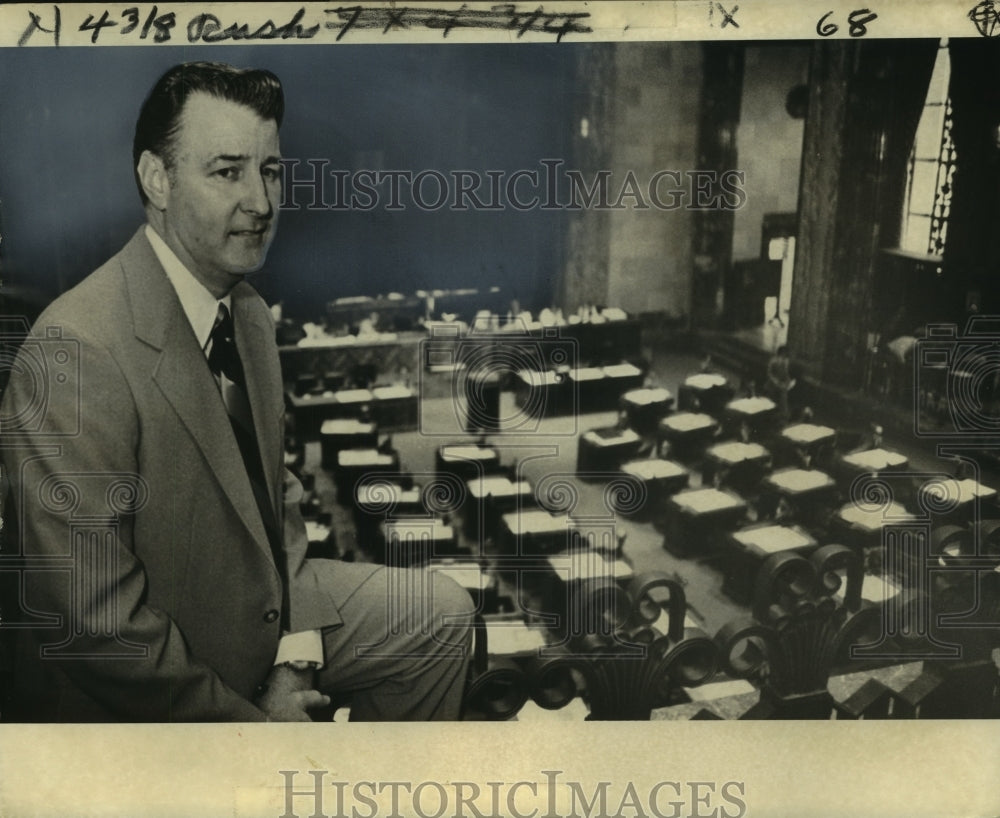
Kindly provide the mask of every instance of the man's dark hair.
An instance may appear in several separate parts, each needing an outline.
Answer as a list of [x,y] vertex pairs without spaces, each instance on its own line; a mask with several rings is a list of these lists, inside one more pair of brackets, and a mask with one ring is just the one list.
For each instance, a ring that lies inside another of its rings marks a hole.
[[173,66],[155,84],[142,106],[136,124],[133,146],[133,167],[140,196],[144,205],[149,201],[138,177],[138,164],[143,152],[147,150],[162,158],[167,168],[172,168],[174,162],[173,149],[183,107],[191,94],[199,92],[249,107],[265,120],[273,120],[280,128],[284,111],[284,98],[280,80],[271,72],[260,69],[239,69],[223,63],[191,62]]

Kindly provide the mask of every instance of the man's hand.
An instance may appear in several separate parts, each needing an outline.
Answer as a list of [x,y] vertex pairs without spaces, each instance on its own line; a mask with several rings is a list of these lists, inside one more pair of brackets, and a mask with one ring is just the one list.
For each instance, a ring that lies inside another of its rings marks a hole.
[[263,691],[254,702],[267,714],[270,721],[310,721],[309,710],[329,706],[331,699],[313,688],[315,671],[311,670],[299,671],[285,665],[280,665],[273,668],[266,681]]

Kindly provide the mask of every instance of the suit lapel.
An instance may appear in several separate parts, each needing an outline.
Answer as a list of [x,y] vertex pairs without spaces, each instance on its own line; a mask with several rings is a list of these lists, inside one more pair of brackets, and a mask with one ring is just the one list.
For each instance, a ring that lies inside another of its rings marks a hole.
[[276,346],[273,326],[260,303],[259,297],[250,285],[240,284],[233,290],[232,299],[237,348],[243,363],[248,399],[250,403],[259,450],[261,454],[269,494],[276,513],[280,510],[277,479],[280,468],[279,460],[284,444],[279,438],[280,427],[279,420],[282,409],[280,367],[276,358]]
[[270,554],[267,538],[240,453],[214,379],[174,290],[141,229],[120,254],[137,339],[161,351],[152,375],[153,379],[201,451],[220,488],[260,547]]

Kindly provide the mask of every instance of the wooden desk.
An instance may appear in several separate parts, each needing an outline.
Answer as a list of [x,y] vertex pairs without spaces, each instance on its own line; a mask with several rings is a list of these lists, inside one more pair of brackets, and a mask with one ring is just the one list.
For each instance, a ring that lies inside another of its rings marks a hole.
[[368,474],[382,474],[390,472],[398,472],[399,464],[398,454],[382,453],[375,449],[348,449],[338,452],[334,474],[334,480],[337,490],[337,500],[344,505],[350,505],[354,503],[357,483]]
[[732,533],[729,538],[730,548],[726,556],[723,591],[743,605],[751,602],[757,575],[763,562],[773,554],[789,551],[805,555],[815,550],[819,543],[808,533],[797,526],[766,524],[748,527]]
[[660,388],[641,388],[628,391],[620,398],[620,406],[625,413],[630,427],[635,429],[641,434],[650,435],[655,433],[660,419],[668,415],[672,410],[674,398],[669,390]]
[[706,446],[713,440],[718,429],[718,422],[708,414],[683,412],[660,419],[657,436],[670,444],[672,458],[688,463],[701,457]]
[[[835,475],[843,491],[847,493],[855,479],[864,475],[878,476],[907,471],[908,461],[904,455],[890,450],[878,448],[843,455],[836,464]],[[912,476],[897,479],[892,485],[892,491],[901,502],[908,503],[914,499],[918,477]]]
[[685,411],[702,412],[720,416],[725,406],[733,397],[733,390],[724,376],[711,373],[698,373],[687,377],[678,389],[678,408]]
[[454,475],[464,483],[478,476],[497,472],[501,468],[499,451],[493,447],[482,446],[475,444],[462,444],[454,443],[440,446],[437,450],[435,460],[437,473]]
[[452,579],[461,587],[470,593],[479,612],[485,615],[496,614],[499,609],[498,588],[496,578],[484,572],[477,561],[445,558],[431,562],[429,569]]
[[609,393],[604,371],[598,367],[583,367],[571,369],[566,373],[570,389],[575,391],[578,411],[587,413],[601,411],[608,408]]
[[845,504],[833,517],[833,530],[845,544],[863,554],[882,547],[884,530],[889,527],[914,522],[918,519],[899,503],[892,502],[886,507],[882,505],[853,503]]
[[720,548],[726,535],[742,521],[746,512],[746,502],[738,495],[730,491],[711,488],[701,488],[682,491],[672,496],[667,503],[668,513],[668,529],[664,539],[664,547],[672,553],[680,557],[709,555]]
[[[298,396],[290,392],[285,392],[286,406],[292,414],[296,435],[300,441],[305,442],[318,439],[323,422],[330,419],[358,418],[361,414],[360,407],[349,407],[342,404],[334,392],[327,392],[319,395],[307,394]],[[373,399],[369,392],[369,399]]]
[[634,456],[641,445],[641,440],[637,433],[631,429],[620,429],[616,427],[587,430],[579,438],[577,469],[578,474],[585,476],[589,473],[607,473],[616,472],[620,464]]
[[543,418],[572,413],[576,410],[575,393],[566,374],[552,371],[519,370],[514,377],[515,398],[517,406],[522,409],[525,415],[530,418]]
[[781,438],[794,445],[802,447],[815,447],[819,445],[828,445],[836,442],[836,431],[830,427],[808,423],[799,423],[784,428],[781,432]]
[[904,471],[908,465],[908,459],[900,453],[885,449],[877,448],[849,454],[842,456],[841,461],[851,472],[855,476],[861,474],[875,474],[883,472]]
[[377,539],[380,525],[388,519],[399,517],[424,516],[426,512],[422,499],[422,489],[417,484],[405,490],[400,484],[387,481],[374,483],[362,483],[355,488],[354,515],[358,544],[370,552]]
[[390,385],[388,386],[376,386],[371,390],[374,400],[371,406],[372,416],[381,430],[399,431],[416,429],[418,424],[418,399],[414,390],[402,385]]
[[279,347],[279,355],[284,383],[289,385],[294,384],[299,376],[308,374],[322,376],[330,372],[351,373],[356,367],[374,365],[382,377],[394,378],[398,372],[416,373],[420,364],[420,348],[426,337],[425,332],[410,332],[360,339],[355,336],[332,339],[326,344],[283,346]]
[[606,399],[601,402],[602,408],[610,410],[616,408],[621,397],[628,392],[635,390],[642,385],[643,377],[642,370],[629,362],[603,366]]
[[348,449],[376,448],[378,435],[376,423],[366,422],[351,418],[332,419],[324,421],[320,429],[321,461],[323,468],[331,469],[335,466],[337,455],[341,450]]
[[773,516],[780,501],[784,500],[788,505],[794,518],[808,525],[820,524],[835,505],[838,494],[836,482],[827,474],[822,471],[790,467],[775,471],[764,478],[759,509],[765,517]]
[[466,481],[469,500],[464,509],[465,533],[472,538],[478,538],[481,531],[491,532],[496,530],[501,515],[535,506],[535,498],[531,484],[525,480],[515,482],[503,475],[490,475]]
[[[650,519],[661,520],[665,512],[664,506],[667,499],[672,495],[687,488],[690,480],[690,471],[680,464],[669,460],[650,458],[625,462],[620,468],[621,472],[641,481],[646,489],[646,502],[632,513],[635,517],[642,520]],[[621,510],[616,503],[616,508],[619,513],[626,513]]]
[[[996,490],[984,485],[973,479],[952,479],[943,481],[931,480],[920,486],[917,492],[917,506],[934,514],[936,524],[965,524],[974,522],[977,506],[982,517],[995,517],[998,511]],[[943,509],[936,514],[934,509]],[[954,508],[946,509],[954,503]]]
[[489,370],[470,371],[464,380],[465,416],[464,428],[466,432],[491,432],[499,430],[501,421],[500,414],[501,379],[497,372]]
[[703,471],[703,483],[713,483],[717,477],[721,484],[731,486],[744,493],[754,490],[771,468],[771,456],[769,451],[759,444],[729,441],[713,445],[706,450],[706,459]]
[[379,527],[383,546],[382,556],[385,564],[395,566],[425,565],[437,557],[455,555],[457,551],[455,532],[451,526],[438,519],[432,518],[398,518],[383,522]]
[[743,424],[747,424],[752,436],[757,437],[769,433],[777,420],[777,405],[767,397],[747,397],[729,401],[724,408],[725,427],[730,434],[737,435]]
[[554,515],[543,509],[533,509],[525,511],[513,512],[501,515],[498,531],[498,543],[502,552],[529,557],[538,557],[563,551],[570,547],[573,530],[573,520],[567,515]]

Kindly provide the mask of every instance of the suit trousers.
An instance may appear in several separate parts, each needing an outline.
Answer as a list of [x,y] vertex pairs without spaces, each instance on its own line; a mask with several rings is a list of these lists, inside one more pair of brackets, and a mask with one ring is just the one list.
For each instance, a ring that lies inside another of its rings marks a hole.
[[421,568],[403,568],[332,562],[328,565],[346,580],[356,574],[356,587],[339,606],[343,624],[322,629],[326,664],[317,674],[316,689],[333,696],[351,693],[351,721],[373,721],[458,720],[471,654],[473,611],[472,597],[449,577]]

